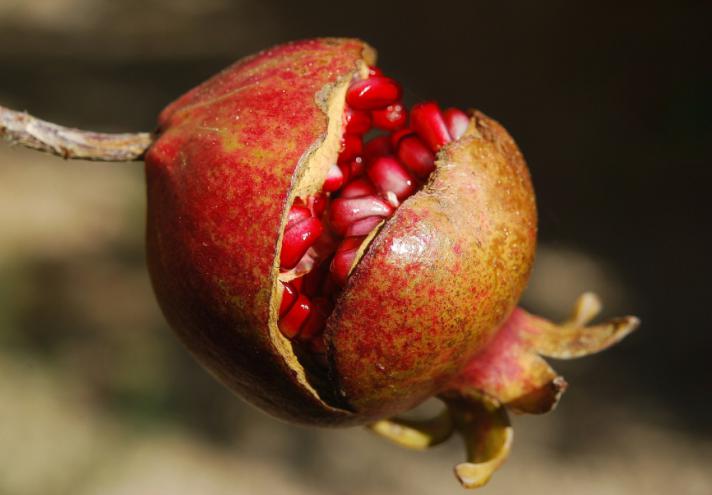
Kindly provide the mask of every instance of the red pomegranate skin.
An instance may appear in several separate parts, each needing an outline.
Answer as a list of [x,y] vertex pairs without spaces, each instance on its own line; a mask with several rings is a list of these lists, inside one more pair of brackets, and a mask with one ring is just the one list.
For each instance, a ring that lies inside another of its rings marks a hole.
[[192,353],[228,387],[267,412],[289,421],[327,426],[360,424],[401,412],[444,389],[488,341],[514,307],[525,284],[532,263],[536,236],[536,209],[528,172],[518,149],[502,126],[475,111],[466,135],[439,152],[437,166],[423,190],[406,200],[375,238],[348,281],[326,326],[330,368],[324,401],[305,380],[303,370],[274,326],[272,291],[275,285],[278,239],[294,177],[308,153],[321,143],[328,129],[323,100],[332,84],[351,80],[363,65],[375,63],[373,51],[363,42],[347,39],[318,39],[282,45],[239,62],[175,101],[160,115],[160,136],[145,157],[148,188],[148,263],[155,291],[168,321]]
[[162,112],[159,118],[159,137],[146,156],[148,209],[147,236],[148,265],[157,298],[168,321],[193,354],[226,385],[261,408],[283,419],[320,424],[349,421],[353,414],[327,406],[313,392],[298,384],[296,374],[272,341],[268,327],[274,260],[281,221],[295,170],[309,148],[319,144],[327,131],[327,120],[317,94],[338,80],[350,81],[361,63],[373,64],[372,51],[364,42],[347,39],[321,39],[284,44],[240,61],[179,98]]
[[442,390],[445,383],[458,373],[475,353],[483,349],[499,326],[514,308],[527,281],[535,250],[537,226],[534,195],[527,167],[518,148],[502,126],[478,112],[474,112],[466,135],[442,149],[434,171],[424,189],[405,201],[386,224],[352,273],[327,327],[333,365],[342,393],[357,410],[383,417],[395,414]]

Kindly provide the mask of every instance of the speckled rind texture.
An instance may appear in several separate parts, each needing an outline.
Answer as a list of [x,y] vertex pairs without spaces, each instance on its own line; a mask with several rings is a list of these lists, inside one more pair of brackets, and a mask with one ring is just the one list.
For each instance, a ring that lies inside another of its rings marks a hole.
[[268,325],[273,266],[281,220],[295,170],[307,151],[323,139],[327,129],[327,118],[317,102],[317,95],[324,95],[323,89],[338,80],[351,79],[369,47],[356,39],[317,39],[281,45],[242,60],[189,92],[167,107],[160,116],[160,136],[146,156],[148,212],[147,236],[149,269],[157,297],[168,321],[191,352],[220,380],[249,401],[273,415],[291,421],[326,425],[353,421],[350,413],[330,407],[298,383],[295,374],[270,339]]
[[404,202],[378,235],[352,274],[343,294],[327,324],[327,332],[333,376],[338,380],[339,391],[360,414],[374,418],[386,417],[406,410],[436,393],[463,367],[467,360],[487,343],[500,324],[514,308],[527,281],[535,251],[537,224],[535,200],[528,170],[519,149],[501,125],[479,112],[473,112],[470,126],[465,136],[440,152],[437,169],[424,189]]

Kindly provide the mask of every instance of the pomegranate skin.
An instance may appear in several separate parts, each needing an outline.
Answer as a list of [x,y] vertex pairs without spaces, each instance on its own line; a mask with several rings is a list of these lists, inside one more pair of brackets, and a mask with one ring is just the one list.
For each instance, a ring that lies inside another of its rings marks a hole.
[[445,146],[438,154],[437,167],[422,190],[406,200],[385,224],[351,274],[327,324],[326,336],[330,374],[322,379],[306,373],[290,344],[276,328],[279,304],[277,282],[280,237],[293,194],[303,176],[305,165],[333,132],[327,115],[327,103],[340,87],[342,100],[349,82],[375,62],[373,49],[361,41],[348,39],[316,39],[282,45],[242,60],[184,95],[161,112],[158,138],[146,156],[148,207],[147,241],[149,272],[164,315],[186,346],[217,378],[248,401],[275,416],[294,422],[327,426],[363,424],[404,411],[444,389],[488,341],[514,307],[525,284],[532,263],[536,236],[536,212],[530,178],[519,150],[503,128],[480,113],[474,113],[465,136]]
[[283,214],[295,171],[309,149],[320,145],[326,132],[328,119],[323,109],[331,85],[341,81],[345,88],[361,66],[373,64],[373,50],[362,41],[347,39],[317,39],[281,45],[240,61],[179,98],[162,112],[159,118],[159,137],[146,156],[147,195],[148,199],[147,242],[148,267],[156,295],[167,320],[194,356],[228,387],[267,412],[286,420],[323,425],[354,422],[354,415],[343,409],[327,405],[308,385],[286,340],[280,340],[275,324],[270,330],[270,301],[275,275],[273,266]]
[[519,149],[501,125],[479,112],[473,112],[468,130],[461,139],[446,146],[439,154],[436,169],[423,189],[403,203],[382,229],[350,276],[344,292],[327,324],[327,334],[333,367],[342,394],[356,409],[380,417],[394,415],[441,391],[444,385],[460,371],[474,354],[483,349],[499,326],[514,308],[528,279],[536,245],[537,221],[535,200],[528,170]]

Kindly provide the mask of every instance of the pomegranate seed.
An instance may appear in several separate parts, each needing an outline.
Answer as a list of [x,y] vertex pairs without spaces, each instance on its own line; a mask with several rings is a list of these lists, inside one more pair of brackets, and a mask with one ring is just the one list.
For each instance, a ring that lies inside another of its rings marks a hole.
[[410,128],[405,128],[397,131],[392,134],[390,140],[391,145],[396,148],[400,142],[407,137],[416,133]]
[[349,106],[358,110],[373,110],[386,107],[400,100],[402,95],[402,90],[399,84],[393,79],[386,77],[377,75],[366,79],[354,82],[349,88],[346,95],[346,100]]
[[351,168],[349,163],[343,163],[338,165],[339,168],[344,178],[344,183],[348,182],[350,178],[351,174]]
[[433,152],[437,152],[443,146],[451,141],[450,135],[439,108],[435,102],[425,102],[413,106],[411,110],[411,126],[415,131],[431,149]]
[[414,193],[416,187],[415,180],[401,164],[393,157],[387,156],[376,158],[367,170],[367,175],[376,186],[384,193],[390,191],[394,193],[400,202]]
[[350,177],[356,177],[362,175],[365,170],[365,166],[363,157],[359,156],[352,160],[349,165],[350,167]]
[[299,294],[298,298],[286,315],[281,318],[278,323],[278,327],[284,336],[290,339],[292,339],[298,335],[303,324],[307,321],[312,309],[311,303],[305,295]]
[[372,123],[371,116],[368,112],[364,111],[356,110],[347,107],[344,112],[345,129],[345,133],[359,134],[363,134],[369,131]]
[[289,310],[297,298],[298,294],[295,288],[289,283],[281,282],[283,286],[282,295],[282,299],[280,305],[279,316],[281,317],[285,315]]
[[321,312],[313,310],[310,314],[308,319],[303,326],[299,335],[299,340],[304,341],[308,341],[322,333],[327,318]]
[[435,158],[433,154],[430,150],[418,137],[413,135],[405,138],[399,143],[397,153],[398,159],[420,178],[424,179],[435,169]]
[[294,268],[299,262],[306,252],[316,241],[323,232],[323,227],[318,218],[311,217],[297,223],[290,228],[286,230],[285,229],[280,256],[280,264],[281,268],[288,269]]
[[378,128],[389,131],[393,131],[401,128],[405,126],[407,118],[407,111],[403,105],[399,103],[390,105],[384,109],[371,111],[373,125]]
[[333,308],[332,305],[328,299],[323,297],[312,299],[312,310],[309,318],[303,326],[299,335],[300,340],[305,341],[309,341],[322,334],[328,316],[331,312]]
[[318,218],[322,215],[326,208],[327,204],[327,200],[326,195],[320,192],[308,197],[307,202],[307,206],[310,210],[313,216]]
[[393,191],[386,191],[384,195],[386,200],[389,204],[393,206],[394,209],[396,209],[400,206],[400,202],[399,200]]
[[376,76],[382,76],[383,74],[382,70],[379,68],[375,66],[369,66],[369,77]]
[[362,237],[348,237],[343,240],[337,248],[336,253],[348,251],[358,248],[361,244],[364,238]]
[[382,217],[375,217],[367,217],[361,220],[359,220],[351,224],[347,229],[344,235],[348,237],[357,236],[364,236],[370,233],[383,219]]
[[364,238],[362,237],[348,237],[341,243],[336,252],[330,266],[330,270],[335,281],[341,286],[345,285],[347,277],[355,260],[359,248]]
[[338,161],[347,162],[355,158],[362,153],[363,148],[363,144],[361,136],[356,134],[344,134],[342,141],[342,145]]
[[453,140],[459,139],[466,131],[470,120],[466,113],[456,108],[449,108],[443,112],[443,118],[449,133]]
[[322,224],[325,228],[323,233],[311,247],[308,251],[305,258],[310,258],[312,262],[308,271],[321,262],[326,257],[333,253],[340,240],[338,236],[330,229],[326,228],[326,219],[324,219]]
[[366,179],[355,179],[344,186],[340,194],[340,198],[353,198],[376,194],[376,188]]
[[345,182],[345,178],[341,168],[337,164],[332,165],[328,172],[324,183],[322,189],[326,192],[333,192],[339,189]]
[[379,156],[387,155],[392,153],[392,148],[389,136],[379,136],[367,142],[364,148],[364,157],[367,163],[368,162]]
[[329,211],[329,220],[332,227],[336,232],[342,235],[351,223],[370,216],[388,217],[394,212],[393,207],[388,203],[375,195],[355,198],[337,198],[331,204]]
[[297,203],[295,200],[295,204],[290,208],[288,215],[287,222],[285,229],[288,229],[300,222],[312,216],[310,209]]

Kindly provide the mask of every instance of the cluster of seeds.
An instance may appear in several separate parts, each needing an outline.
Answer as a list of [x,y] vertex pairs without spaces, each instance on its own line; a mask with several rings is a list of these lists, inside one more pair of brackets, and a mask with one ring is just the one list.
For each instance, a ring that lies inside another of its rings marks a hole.
[[[372,67],[368,78],[353,82],[347,92],[341,148],[338,160],[329,170],[321,192],[306,198],[298,198],[290,209],[282,243],[280,262],[280,279],[283,287],[278,326],[285,337],[304,343],[315,353],[322,354],[325,350],[322,335],[326,319],[333,309],[335,298],[346,282],[360,247],[366,236],[384,220],[391,216],[400,204],[419,189],[435,167],[435,154],[447,143],[462,136],[467,128],[469,119],[461,110],[453,108],[442,111],[435,102],[425,102],[414,105],[409,112],[401,102],[402,88],[394,79],[383,76],[379,69]],[[370,138],[364,143],[365,134]]]

